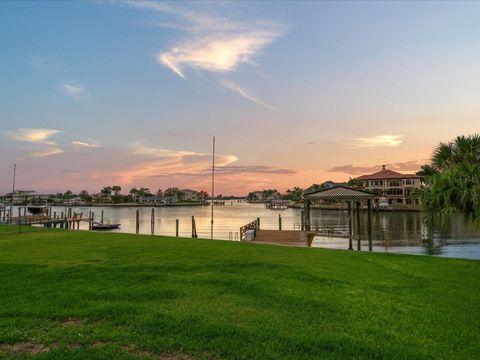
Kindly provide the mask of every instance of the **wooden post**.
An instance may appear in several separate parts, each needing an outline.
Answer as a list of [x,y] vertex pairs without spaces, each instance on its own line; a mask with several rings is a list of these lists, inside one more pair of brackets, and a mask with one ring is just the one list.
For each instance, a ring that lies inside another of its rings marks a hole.
[[192,238],[197,238],[198,236],[196,228],[196,223],[195,218],[196,217],[192,216]]
[[306,231],[310,231],[311,227],[310,222],[311,222],[310,217],[310,200],[307,200],[307,198],[304,202],[305,220],[305,229]]
[[349,229],[349,246],[348,250],[353,250],[353,239],[352,235],[353,231],[352,226],[352,204],[349,200],[348,205],[348,213],[349,219],[348,223]]
[[136,234],[139,234],[139,209],[137,209],[136,212]]
[[357,250],[361,251],[361,230],[360,211],[360,203],[358,200],[356,203],[356,208],[357,226]]
[[369,251],[372,251],[372,225],[371,206],[371,200],[369,199],[367,200],[368,214],[368,235],[369,247]]
[[282,221],[281,214],[279,214],[279,220],[278,218],[279,224],[279,229],[281,232],[282,228]]
[[104,221],[104,210],[101,210],[101,222],[103,225]]
[[154,208],[152,208],[151,211],[151,235],[154,235],[155,219]]
[[179,237],[179,219],[176,219],[176,237]]
[[301,210],[301,222],[300,220],[301,231],[304,231],[305,230],[304,215],[304,210]]
[[260,217],[257,217],[257,230],[260,230]]

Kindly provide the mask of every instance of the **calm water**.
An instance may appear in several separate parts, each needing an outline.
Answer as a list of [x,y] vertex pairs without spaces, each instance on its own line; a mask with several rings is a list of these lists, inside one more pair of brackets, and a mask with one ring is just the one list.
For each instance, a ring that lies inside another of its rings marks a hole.
[[[455,217],[449,230],[445,231],[429,228],[423,223],[421,212],[384,212],[372,214],[373,232],[373,251],[443,256],[476,259],[480,259],[480,232],[465,225],[461,216]],[[287,230],[300,229],[300,209],[289,209],[281,211],[266,210],[263,204],[233,203],[227,202],[227,205],[215,207],[214,239],[226,239],[238,237],[240,227],[260,217],[262,229],[278,229],[278,216],[282,215],[282,229]],[[180,236],[191,237],[191,215],[196,217],[198,237],[210,238],[210,207],[163,207],[155,208],[155,234],[175,236],[175,220],[179,219],[179,230]],[[97,219],[103,209],[105,219],[122,225],[118,232],[135,233],[135,213],[138,208],[130,207],[76,207],[72,211],[83,212],[86,217],[90,210],[94,211]],[[328,225],[340,227],[348,224],[347,212],[343,211],[321,210],[313,209],[312,214],[312,226]],[[348,239],[316,237],[312,246],[339,249],[348,249]],[[140,234],[150,234],[150,220],[151,208],[140,207]],[[363,238],[367,238],[366,230],[367,219],[366,214],[362,214],[361,223],[364,230]],[[55,207],[51,210],[59,213],[66,210],[62,207]],[[368,249],[368,241],[362,241],[362,249]],[[87,229],[87,224],[83,223],[80,228]]]

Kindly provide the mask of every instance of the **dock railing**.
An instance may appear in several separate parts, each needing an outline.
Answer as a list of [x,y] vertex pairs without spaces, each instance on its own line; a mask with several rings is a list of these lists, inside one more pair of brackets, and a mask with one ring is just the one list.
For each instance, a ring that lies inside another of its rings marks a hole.
[[259,223],[258,219],[257,219],[241,227],[240,228],[240,241],[246,240],[245,239],[245,235],[247,230],[254,230],[256,234],[257,229],[258,231],[259,229]]

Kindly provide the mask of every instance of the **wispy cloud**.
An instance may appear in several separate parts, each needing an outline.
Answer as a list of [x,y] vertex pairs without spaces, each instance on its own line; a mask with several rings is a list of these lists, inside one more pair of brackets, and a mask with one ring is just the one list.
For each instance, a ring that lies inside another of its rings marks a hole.
[[[151,147],[140,144],[135,146],[132,155],[135,156],[139,165],[129,170],[116,174],[124,181],[129,183],[138,178],[157,176],[165,176],[181,172],[186,173],[201,173],[211,162],[211,154],[185,150],[174,150]],[[232,155],[224,155],[220,154],[216,156],[216,163],[220,166],[226,166],[238,160],[236,156]]]
[[356,148],[381,147],[393,147],[401,145],[403,142],[403,135],[378,135],[373,137],[365,138],[356,138],[353,147]]
[[253,96],[247,92],[247,90],[229,80],[223,80],[219,83],[228,89],[255,103],[259,105],[268,109],[272,110],[276,109],[276,108],[269,104]]
[[422,165],[429,161],[427,160],[420,161],[416,160],[411,161],[391,163],[387,162],[383,164],[378,164],[370,166],[366,166],[344,165],[336,166],[328,170],[328,172],[332,172],[343,173],[351,175],[360,175],[372,173],[382,170],[382,165],[386,165],[387,169],[395,171],[406,172],[404,171],[414,172],[418,171]]
[[51,137],[59,133],[60,131],[55,129],[35,128],[19,128],[19,129],[5,133],[10,139],[18,141],[38,143],[55,144],[54,142],[47,140]]
[[65,83],[63,84],[62,85],[62,89],[65,94],[76,100],[86,100],[91,97],[90,96],[90,95],[85,87],[81,85],[69,83]]
[[54,146],[56,147],[53,147],[36,151],[33,152],[28,156],[33,157],[45,157],[60,154],[64,153],[64,151],[62,148],[58,147]]
[[176,45],[168,51],[159,53],[157,56],[158,61],[181,77],[185,79],[184,69],[188,68],[208,71],[213,72],[229,72],[235,70],[241,63],[250,63],[258,51],[266,45],[272,42],[276,36],[274,33],[266,31],[251,32],[228,34],[213,34],[183,42]]
[[60,132],[60,130],[53,129],[37,128],[20,128],[13,131],[7,132],[6,131],[5,135],[12,140],[36,144],[34,147],[34,150],[27,156],[34,157],[43,157],[63,153],[63,149],[59,147],[55,141],[49,139]]
[[77,146],[83,147],[94,148],[99,147],[99,145],[92,143],[84,141],[76,140],[75,140],[71,142],[72,145]]
[[41,56],[30,56],[28,57],[27,58],[27,62],[33,70],[34,70],[40,73],[48,73],[46,74],[52,73],[62,68],[62,64],[57,60]]
[[[187,79],[186,70],[204,71],[212,73],[228,73],[233,71],[243,64],[253,64],[256,57],[261,50],[286,32],[283,25],[268,21],[255,21],[241,22],[209,13],[192,10],[193,6],[187,9],[177,5],[173,7],[170,3],[147,1],[137,1],[125,0],[118,3],[139,9],[143,9],[173,15],[177,22],[162,23],[158,25],[182,30],[185,35],[166,50],[158,52],[156,56],[157,61],[183,79]],[[273,109],[273,107],[250,95],[248,91],[230,82],[219,82],[232,91],[268,109]]]

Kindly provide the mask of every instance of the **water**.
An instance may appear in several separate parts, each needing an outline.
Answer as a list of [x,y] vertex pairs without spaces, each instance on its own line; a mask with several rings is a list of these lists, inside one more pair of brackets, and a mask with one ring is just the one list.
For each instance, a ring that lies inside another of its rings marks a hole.
[[[454,217],[449,229],[445,231],[425,226],[420,212],[382,212],[372,214],[373,251],[476,259],[480,259],[480,232],[465,224],[460,215]],[[240,203],[227,201],[225,206],[215,206],[214,211],[214,239],[238,239],[240,227],[260,217],[262,229],[278,229],[279,223],[278,218],[281,213],[283,230],[299,230],[301,221],[300,209],[290,209],[279,211],[268,210],[261,204]],[[155,207],[155,235],[175,236],[175,222],[179,218],[179,236],[191,237],[191,217],[195,216],[197,231],[199,238],[210,238],[210,216],[211,208],[207,206]],[[82,212],[87,218],[89,211],[94,211],[98,220],[103,209],[105,219],[113,223],[121,223],[121,228],[117,232],[135,233],[135,219],[136,207],[72,207],[73,212]],[[312,209],[312,227],[326,225],[337,228],[348,225],[347,211],[340,211]],[[348,249],[348,239],[338,238],[316,237],[311,246],[338,249]],[[140,234],[150,234],[151,207],[140,207]],[[361,217],[362,239],[367,239],[367,216],[364,212]],[[57,215],[66,209],[63,207],[53,207],[51,212],[56,211]],[[361,240],[362,250],[368,250],[368,241]],[[87,230],[88,226],[84,221],[79,228]],[[358,244],[354,239],[354,249]],[[356,228],[354,217],[354,228]]]

